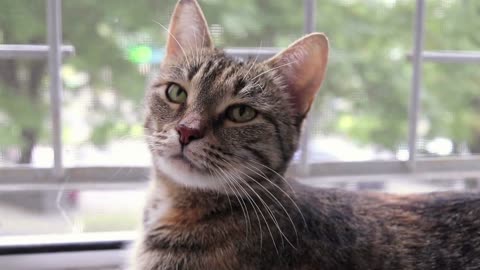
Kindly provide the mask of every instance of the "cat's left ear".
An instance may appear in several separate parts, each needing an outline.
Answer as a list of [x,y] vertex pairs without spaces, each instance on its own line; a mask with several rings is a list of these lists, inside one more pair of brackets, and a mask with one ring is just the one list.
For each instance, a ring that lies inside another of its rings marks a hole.
[[166,60],[173,59],[184,54],[200,48],[213,48],[213,42],[210,35],[207,22],[199,5],[196,0],[179,0],[173,13],[170,23],[166,49]]
[[324,77],[328,60],[328,55],[329,47],[327,37],[321,33],[313,33],[298,40],[291,45],[286,49],[267,61],[267,64],[276,69],[283,75],[289,92],[292,97],[295,108],[300,116],[305,116],[308,112],[314,99],[316,94],[320,87]]

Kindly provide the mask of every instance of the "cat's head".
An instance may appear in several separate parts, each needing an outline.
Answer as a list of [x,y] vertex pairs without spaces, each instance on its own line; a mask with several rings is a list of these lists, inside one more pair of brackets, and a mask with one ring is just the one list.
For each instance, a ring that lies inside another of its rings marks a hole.
[[197,2],[193,0],[180,0],[175,9],[170,25],[165,58],[161,66],[160,73],[147,94],[147,114],[145,124],[148,144],[152,153],[155,170],[167,176],[177,183],[190,187],[229,192],[237,183],[268,184],[266,178],[285,171],[297,147],[302,123],[322,82],[325,72],[328,54],[328,40],[323,34],[315,33],[302,38],[269,60],[262,62],[233,59],[214,47],[205,19]]

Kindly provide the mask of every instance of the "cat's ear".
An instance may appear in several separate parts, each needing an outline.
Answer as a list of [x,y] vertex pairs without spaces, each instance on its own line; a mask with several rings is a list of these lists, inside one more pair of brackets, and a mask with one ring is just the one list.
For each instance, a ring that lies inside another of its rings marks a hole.
[[329,47],[327,37],[321,33],[313,33],[302,38],[293,43],[286,49],[267,61],[267,64],[276,69],[283,75],[286,83],[294,102],[295,108],[300,116],[305,116],[308,112],[314,99],[316,94],[319,89],[324,78],[327,64]]
[[166,60],[175,58],[193,50],[201,48],[209,48],[213,47],[213,42],[210,35],[207,22],[206,21],[202,11],[196,0],[179,0],[174,10],[170,23],[166,49]]

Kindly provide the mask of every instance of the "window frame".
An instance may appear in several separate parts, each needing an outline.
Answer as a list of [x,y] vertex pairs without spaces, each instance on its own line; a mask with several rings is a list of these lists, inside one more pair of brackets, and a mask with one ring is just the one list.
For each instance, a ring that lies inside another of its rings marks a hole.
[[[350,181],[379,179],[383,181],[396,180],[400,177],[420,179],[449,176],[455,178],[479,177],[480,173],[480,156],[436,158],[424,159],[417,157],[417,132],[422,80],[422,65],[424,61],[468,63],[480,63],[480,52],[423,51],[425,0],[416,0],[413,53],[407,57],[412,61],[413,68],[409,107],[409,130],[408,147],[410,155],[408,161],[382,161],[378,160],[359,162],[334,162],[308,163],[308,153],[313,115],[307,118],[305,130],[301,139],[300,147],[302,154],[299,162],[292,164],[287,174],[299,176],[306,182],[324,181]],[[149,173],[149,167],[121,166],[64,167],[62,160],[61,123],[62,118],[61,101],[62,87],[60,73],[62,58],[74,53],[74,47],[62,45],[62,27],[61,0],[47,0],[48,45],[0,45],[0,59],[13,58],[33,58],[48,57],[49,67],[51,111],[54,157],[54,165],[49,168],[38,168],[30,166],[0,167],[0,190],[56,190],[65,188],[74,189],[105,189],[142,188],[146,186]],[[75,262],[76,267],[109,266],[120,266],[126,255],[125,246],[130,244],[134,237],[112,233],[97,233],[87,241],[83,233],[81,238],[71,235],[60,235],[63,241],[46,240],[40,236],[23,236],[1,237],[0,250],[0,260],[4,266],[9,264],[26,268],[35,268],[43,261],[47,266],[41,269],[63,269]],[[227,48],[226,53],[239,57],[258,55],[258,59],[265,59],[277,53],[279,48]],[[316,0],[304,0],[304,32],[309,33],[315,30],[315,10]],[[69,252],[58,252],[64,250]]]
[[123,269],[127,262],[128,254],[127,248],[131,245],[135,238],[135,234],[131,232],[111,232],[107,233],[93,233],[71,234],[24,236],[9,236],[1,238],[0,247],[0,265],[6,269],[70,269],[73,267],[76,269]]

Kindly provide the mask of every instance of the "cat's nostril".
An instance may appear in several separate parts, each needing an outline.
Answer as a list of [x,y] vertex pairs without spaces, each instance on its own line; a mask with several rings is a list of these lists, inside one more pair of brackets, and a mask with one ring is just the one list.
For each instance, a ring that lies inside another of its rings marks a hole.
[[182,145],[186,145],[190,143],[191,141],[202,138],[203,137],[203,133],[200,129],[196,128],[192,128],[181,124],[176,127],[176,129],[179,134],[179,140]]

